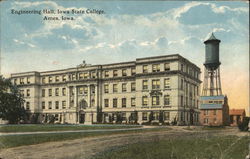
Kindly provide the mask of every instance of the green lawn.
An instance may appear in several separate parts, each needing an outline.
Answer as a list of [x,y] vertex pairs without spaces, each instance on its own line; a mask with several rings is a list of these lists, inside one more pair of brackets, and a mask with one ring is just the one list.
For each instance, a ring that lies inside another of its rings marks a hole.
[[250,138],[246,137],[241,138],[234,136],[224,136],[222,137],[212,137],[206,138],[190,137],[172,138],[164,140],[156,140],[152,142],[148,143],[140,143],[129,145],[124,146],[106,150],[105,152],[100,153],[91,159],[153,159],[244,159],[248,152],[248,145],[250,141]]
[[125,128],[129,128],[142,127],[138,125],[47,125],[39,124],[35,125],[29,124],[31,125],[26,124],[28,125],[4,125],[0,126],[0,132],[28,132],[45,131],[59,131],[76,130],[90,130],[99,129],[110,129]]
[[3,148],[15,147],[19,146],[36,144],[55,141],[69,140],[81,138],[86,137],[98,136],[103,135],[117,134],[132,133],[146,132],[161,131],[167,131],[172,129],[170,128],[155,128],[153,129],[148,129],[130,130],[120,131],[108,132],[110,131],[102,132],[91,132],[87,133],[79,132],[66,133],[54,134],[44,134],[24,135],[20,135],[4,136],[0,136],[0,149]]
[[225,130],[226,128],[227,127],[219,126],[204,126],[203,125],[202,130]]

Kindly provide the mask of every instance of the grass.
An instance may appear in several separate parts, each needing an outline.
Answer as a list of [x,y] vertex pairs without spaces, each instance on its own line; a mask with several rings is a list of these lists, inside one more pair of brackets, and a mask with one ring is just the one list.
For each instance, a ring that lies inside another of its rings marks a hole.
[[217,137],[213,136],[208,138],[200,137],[194,137],[188,138],[190,137],[172,138],[163,140],[159,140],[155,139],[155,141],[146,143],[138,143],[130,145],[127,145],[106,150],[106,151],[98,154],[91,159],[131,159],[129,158],[138,159],[236,159],[245,158],[248,153],[248,145],[250,141],[250,138],[246,137],[240,138],[236,136],[229,136]]
[[227,128],[223,126],[204,126],[203,125],[202,130],[224,130]]
[[0,136],[0,149],[3,148],[17,147],[18,146],[29,145],[42,143],[49,142],[67,140],[78,139],[80,138],[97,136],[106,135],[116,134],[135,133],[144,132],[163,131],[167,131],[171,129],[169,128],[156,128],[152,129],[145,129],[133,130],[129,130],[110,132],[111,131],[105,132],[90,132],[86,133],[78,132],[69,133],[51,134],[40,134],[28,135]]
[[110,129],[125,128],[129,128],[142,127],[138,125],[50,125],[36,124],[38,125],[32,124],[28,124],[26,125],[4,125],[0,126],[0,132],[28,132],[47,131],[58,131],[77,130],[86,130],[103,129]]

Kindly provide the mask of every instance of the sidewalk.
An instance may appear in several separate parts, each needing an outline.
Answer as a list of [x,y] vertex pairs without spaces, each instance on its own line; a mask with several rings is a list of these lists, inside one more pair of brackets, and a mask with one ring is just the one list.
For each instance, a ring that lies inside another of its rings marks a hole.
[[[145,127],[144,125],[144,127],[134,128],[130,128],[114,129],[103,129],[87,130],[75,130],[59,131],[47,131],[31,132],[7,132],[9,133],[4,132],[0,132],[0,137],[3,136],[22,135],[26,135],[43,134],[52,134],[69,133],[76,133],[81,132],[81,133],[98,132],[106,132],[125,131],[134,130],[149,129],[153,129],[153,127]],[[156,127],[154,127],[154,128],[158,128]]]

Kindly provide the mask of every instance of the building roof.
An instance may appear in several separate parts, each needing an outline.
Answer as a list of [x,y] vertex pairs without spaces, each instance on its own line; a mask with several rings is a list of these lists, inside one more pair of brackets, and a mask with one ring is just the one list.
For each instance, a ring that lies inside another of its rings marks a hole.
[[243,109],[230,109],[229,114],[232,115],[241,115],[245,114],[245,110]]
[[[91,70],[91,69],[95,70],[98,68],[102,68],[103,70],[108,69],[114,69],[118,67],[129,67],[134,66],[138,63],[141,63],[146,62],[144,63],[150,62],[150,63],[164,60],[168,61],[173,60],[183,60],[187,62],[188,64],[193,66],[199,72],[200,72],[200,68],[185,58],[178,54],[170,54],[168,55],[156,56],[150,57],[138,58],[134,61],[123,62],[106,64],[90,65],[84,65],[84,67],[79,67],[81,64],[79,65],[76,67],[63,69],[48,71],[43,71],[39,72],[35,71],[28,72],[14,73],[11,74],[11,77],[18,77],[23,76],[34,75],[36,72],[39,76],[39,73],[41,76],[46,75],[55,74],[59,74],[67,72],[74,72],[82,69]],[[83,64],[85,64],[85,60],[84,62]]]
[[223,95],[219,95],[221,96],[202,96],[201,95],[200,100],[224,100],[225,96]]
[[222,109],[222,106],[224,105],[220,104],[201,104],[200,109]]
[[219,41],[220,43],[220,40],[215,37],[213,33],[211,35],[204,43],[206,43],[210,41]]

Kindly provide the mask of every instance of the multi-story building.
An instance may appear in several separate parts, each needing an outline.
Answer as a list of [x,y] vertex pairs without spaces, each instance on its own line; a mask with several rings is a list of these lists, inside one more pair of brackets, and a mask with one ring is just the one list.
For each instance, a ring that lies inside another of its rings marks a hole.
[[45,123],[53,121],[63,123],[83,123],[87,124],[96,123],[135,123],[159,122],[183,124],[197,124],[199,121],[198,113],[200,80],[200,70],[196,65],[176,53],[175,55],[170,55],[135,59],[137,61],[99,65],[88,65],[84,63],[74,68],[60,70],[41,72],[34,72],[16,73],[11,75],[11,79],[19,88],[24,97],[25,101],[24,106],[32,115],[37,117],[40,122]]

